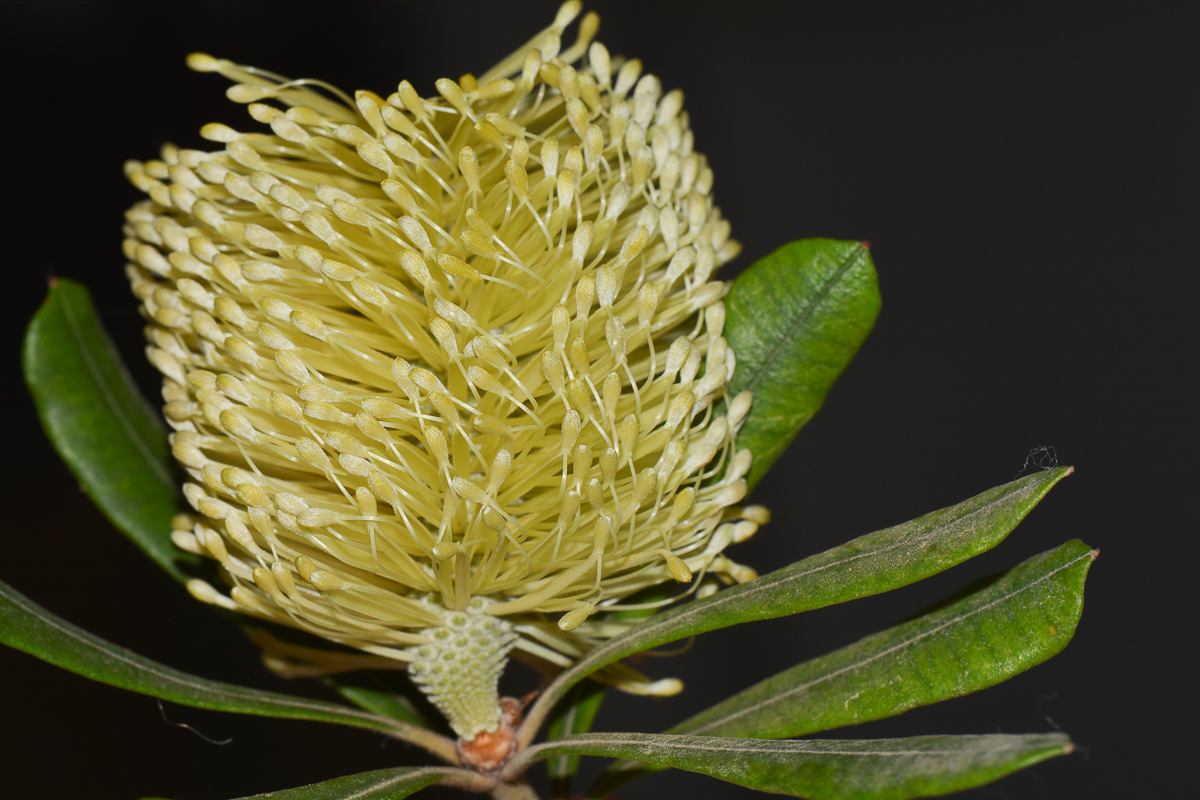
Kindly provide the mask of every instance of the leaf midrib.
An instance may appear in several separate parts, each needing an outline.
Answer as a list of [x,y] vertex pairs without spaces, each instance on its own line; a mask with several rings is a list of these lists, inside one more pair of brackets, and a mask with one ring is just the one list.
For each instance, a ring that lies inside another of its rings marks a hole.
[[[707,740],[702,742],[686,741],[690,737],[665,734],[645,734],[641,736],[655,737],[661,740],[638,739],[599,734],[582,734],[529,748],[527,754],[536,758],[537,751],[552,750],[557,747],[584,748],[590,745],[610,745],[640,747],[650,752],[657,748],[668,748],[675,751],[750,754],[786,755],[809,754],[875,758],[921,756],[961,756],[972,751],[965,749],[933,750],[841,750],[821,747],[822,740],[781,740],[739,739],[720,737],[694,737]],[[974,737],[946,737],[951,738],[971,738],[978,741],[1002,739],[1000,746],[987,748],[988,754],[1027,749],[1032,743],[1020,734],[993,734]],[[1035,734],[1035,736],[1053,736],[1053,734]],[[843,741],[827,740],[842,745]],[[1049,741],[1041,746],[1052,746]],[[660,741],[671,738],[677,741]]]
[[82,334],[81,327],[74,313],[71,301],[63,293],[61,307],[68,328],[77,345],[76,350],[79,354],[106,404],[134,445],[137,452],[146,462],[159,480],[174,494],[177,488],[171,475],[160,459],[155,456],[137,427],[127,415],[113,393],[102,371],[91,350],[90,344]]
[[833,286],[840,281],[841,277],[855,265],[866,250],[860,242],[856,247],[827,279],[820,284],[820,288],[789,326],[783,336],[779,337],[775,345],[770,349],[768,357],[763,361],[751,380],[742,390],[749,390],[753,394],[754,390],[773,364],[777,361],[786,346],[794,339],[796,330],[804,326],[817,308],[822,304],[832,291]]

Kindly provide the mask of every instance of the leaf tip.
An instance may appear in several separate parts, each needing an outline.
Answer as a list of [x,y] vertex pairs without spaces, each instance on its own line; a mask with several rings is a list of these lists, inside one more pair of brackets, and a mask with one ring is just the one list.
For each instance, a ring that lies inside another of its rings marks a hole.
[[1092,562],[1094,562],[1098,557],[1100,553],[1099,548],[1095,548],[1090,551],[1089,555]]

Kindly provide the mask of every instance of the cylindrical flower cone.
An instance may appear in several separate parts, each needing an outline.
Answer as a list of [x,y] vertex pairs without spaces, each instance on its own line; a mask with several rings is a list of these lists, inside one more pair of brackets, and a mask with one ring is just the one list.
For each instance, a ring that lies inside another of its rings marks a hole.
[[[631,623],[617,614],[649,587],[743,579],[752,573],[721,555],[727,545],[752,533],[763,513],[741,513],[749,455],[732,447],[751,398],[725,396],[736,358],[721,336],[726,286],[712,274],[738,251],[710,195],[714,176],[694,146],[679,90],[664,93],[658,79],[591,42],[598,21],[585,16],[576,41],[564,50],[559,37],[578,9],[568,2],[552,25],[489,73],[436,82],[438,96],[423,99],[406,81],[387,97],[361,90],[352,97],[315,80],[292,80],[204,55],[190,56],[190,67],[231,78],[230,99],[247,105],[259,133],[208,124],[201,133],[224,146],[213,153],[165,147],[161,159],[127,164],[129,180],[150,196],[126,215],[128,274],[148,320],[149,358],[161,372],[174,453],[189,477],[184,492],[195,513],[177,518],[176,545],[219,560],[228,587],[192,582],[197,598],[310,633],[406,666],[464,740],[501,724],[496,684],[510,650],[561,667]],[[619,665],[606,678],[634,691],[671,691],[678,682],[651,684]],[[332,656],[313,670],[360,665],[361,657]]]

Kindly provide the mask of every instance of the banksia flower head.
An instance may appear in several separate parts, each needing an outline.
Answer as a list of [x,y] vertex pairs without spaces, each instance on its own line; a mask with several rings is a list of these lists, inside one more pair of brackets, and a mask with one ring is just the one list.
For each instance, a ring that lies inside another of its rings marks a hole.
[[[560,36],[579,8],[568,2],[553,25],[484,76],[437,81],[437,97],[422,98],[407,81],[386,98],[363,90],[350,97],[316,80],[293,80],[196,53],[188,65],[232,79],[228,95],[270,132],[244,133],[220,124],[205,125],[201,135],[224,146],[212,153],[166,147],[160,160],[127,164],[131,183],[151,196],[126,214],[128,273],[148,319],[149,358],[162,373],[174,454],[189,476],[183,491],[196,513],[176,518],[175,544],[219,560],[229,592],[196,580],[189,587],[198,598],[404,664],[465,740],[498,725],[496,682],[510,651],[561,667],[629,624],[618,615],[638,591],[704,576],[739,581],[753,573],[721,555],[726,545],[751,534],[766,512],[740,507],[750,455],[732,448],[750,396],[725,397],[735,358],[722,336],[725,285],[711,276],[739,250],[711,198],[712,172],[696,151],[679,90],[668,92],[634,60],[617,62],[593,38],[598,20],[585,16],[576,42],[563,51]],[[600,676],[633,691],[669,692],[678,682],[650,683],[625,666]]]

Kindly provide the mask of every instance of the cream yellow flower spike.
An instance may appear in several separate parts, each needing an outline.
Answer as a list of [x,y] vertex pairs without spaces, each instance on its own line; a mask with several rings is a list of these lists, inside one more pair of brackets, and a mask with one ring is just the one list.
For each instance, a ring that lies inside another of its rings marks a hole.
[[[581,9],[571,1],[546,30],[482,76],[438,81],[436,94],[423,98],[405,81],[391,95],[346,94],[316,80],[293,80],[202,54],[189,56],[188,66],[230,78],[229,99],[249,106],[254,133],[214,122],[200,132],[220,147],[212,152],[165,147],[161,159],[126,164],[129,181],[150,196],[126,214],[127,273],[148,321],[149,358],[162,373],[174,453],[190,479],[184,493],[197,514],[177,518],[174,542],[220,561],[227,589],[192,581],[193,596],[410,666],[408,670],[466,741],[501,723],[496,684],[510,650],[560,667],[631,624],[615,615],[639,591],[663,584],[694,590],[708,572],[734,581],[752,573],[721,555],[726,543],[746,538],[768,515],[740,507],[749,459],[732,448],[750,398],[725,398],[736,357],[720,335],[726,286],[710,276],[739,251],[711,198],[712,172],[694,146],[680,94],[593,41],[598,19],[584,16],[577,42],[563,47],[564,30]],[[639,683],[626,668],[613,668],[609,680],[645,692],[678,691],[677,682]]]

